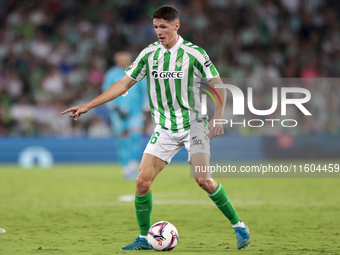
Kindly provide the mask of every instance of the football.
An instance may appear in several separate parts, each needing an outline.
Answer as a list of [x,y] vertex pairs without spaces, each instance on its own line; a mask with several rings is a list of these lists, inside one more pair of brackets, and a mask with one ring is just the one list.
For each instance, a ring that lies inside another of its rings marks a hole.
[[169,222],[165,221],[159,221],[151,226],[148,232],[148,241],[150,245],[154,250],[159,251],[169,251],[175,248],[178,242],[178,232],[175,226]]

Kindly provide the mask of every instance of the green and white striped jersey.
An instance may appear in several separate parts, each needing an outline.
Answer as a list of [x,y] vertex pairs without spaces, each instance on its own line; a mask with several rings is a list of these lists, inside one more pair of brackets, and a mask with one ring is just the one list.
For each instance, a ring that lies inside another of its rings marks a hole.
[[166,129],[170,129],[174,132],[190,129],[190,123],[195,120],[202,118],[201,113],[201,105],[198,88],[200,84],[194,81],[200,78],[208,81],[214,77],[219,75],[216,69],[203,49],[189,42],[184,40],[179,36],[177,43],[169,50],[166,49],[158,42],[151,44],[142,51],[134,62],[126,70],[126,74],[134,80],[139,81],[146,76],[147,78],[149,101],[151,111],[154,122]]

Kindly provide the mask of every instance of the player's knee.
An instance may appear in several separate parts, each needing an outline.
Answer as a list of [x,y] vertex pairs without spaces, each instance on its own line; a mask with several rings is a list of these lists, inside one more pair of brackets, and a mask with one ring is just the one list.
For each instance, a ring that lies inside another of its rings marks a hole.
[[136,184],[137,188],[136,186],[137,195],[144,195],[148,193],[150,191],[151,187],[151,180],[147,180],[140,175],[137,177]]
[[213,179],[209,178],[195,178],[196,181],[199,186],[204,190],[209,193],[213,192],[216,188],[218,186],[214,183],[216,183]]

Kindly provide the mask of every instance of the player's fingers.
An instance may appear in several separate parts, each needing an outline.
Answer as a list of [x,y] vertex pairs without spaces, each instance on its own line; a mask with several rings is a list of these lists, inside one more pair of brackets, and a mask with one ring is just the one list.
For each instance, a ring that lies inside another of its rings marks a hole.
[[210,129],[208,135],[209,139],[211,137],[213,130],[214,129]]
[[219,134],[219,130],[217,126],[214,131],[214,134],[213,138],[217,137]]
[[68,112],[72,111],[72,109],[70,108],[60,113],[62,115],[63,115]]
[[75,117],[79,117],[80,113],[78,109],[77,111],[75,111],[74,115]]
[[212,128],[210,131],[208,136],[211,141],[216,135],[215,134],[215,128]]
[[214,128],[212,124],[211,123],[210,121],[208,126],[209,128],[209,132],[208,137],[210,137],[213,132]]
[[211,140],[216,137],[221,135],[225,133],[224,132],[223,127],[222,127],[219,125],[215,127],[211,130],[211,134],[209,134],[209,136],[210,140]]
[[62,115],[68,112],[73,112],[77,111],[78,107],[76,106],[69,108],[66,110],[62,112],[61,111],[61,115]]
[[70,117],[72,117],[76,122],[78,117],[77,112],[72,112],[72,116],[70,113]]
[[77,112],[73,110],[73,111],[70,112],[69,116],[75,120],[77,120],[77,117],[81,115],[77,115]]
[[74,117],[73,117],[76,122],[78,118],[79,117],[81,116],[81,114],[79,110],[79,109],[74,113]]
[[219,126],[216,133],[218,137],[219,136],[222,135],[224,132],[223,127]]
[[211,141],[211,137],[213,132],[213,128],[212,127],[209,131],[208,137]]

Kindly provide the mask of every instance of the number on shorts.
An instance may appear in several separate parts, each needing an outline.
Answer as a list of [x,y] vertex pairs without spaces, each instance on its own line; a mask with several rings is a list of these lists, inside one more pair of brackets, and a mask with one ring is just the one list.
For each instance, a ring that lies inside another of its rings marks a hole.
[[159,132],[155,132],[151,138],[150,142],[151,144],[155,144],[157,141],[158,136],[159,138],[160,133]]

